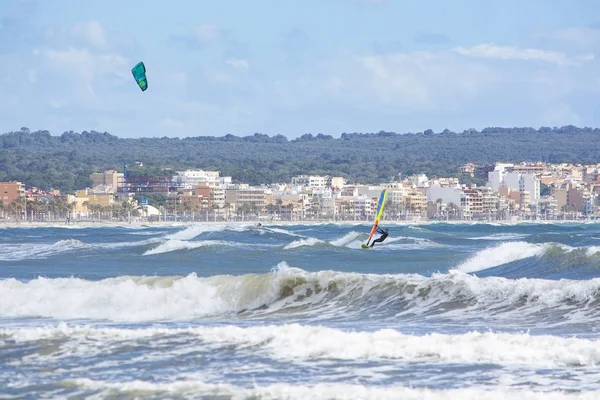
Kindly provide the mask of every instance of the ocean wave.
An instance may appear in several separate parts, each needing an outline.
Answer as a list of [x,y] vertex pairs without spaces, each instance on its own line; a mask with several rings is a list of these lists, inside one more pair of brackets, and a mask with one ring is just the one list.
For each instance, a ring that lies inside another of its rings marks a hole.
[[445,400],[450,399],[473,400],[503,400],[510,399],[533,400],[593,400],[597,398],[597,392],[589,391],[568,392],[559,390],[555,391],[534,390],[530,389],[472,387],[472,388],[434,389],[420,387],[388,386],[371,386],[349,383],[323,383],[307,385],[301,385],[290,383],[280,383],[260,386],[246,387],[237,386],[227,383],[208,383],[201,380],[183,380],[172,382],[155,382],[140,380],[124,382],[113,382],[88,379],[70,379],[63,382],[62,386],[74,389],[65,389],[71,391],[82,391],[81,395],[89,391],[104,397],[136,396],[142,393],[148,396],[181,396],[191,399],[217,398],[225,400],[257,399],[270,400],[302,400],[309,399],[346,400],[350,398],[357,400],[423,400]]
[[47,258],[53,255],[90,248],[90,246],[77,239],[64,239],[54,243],[46,244],[25,243],[13,244],[0,244],[0,260],[5,261],[12,261],[28,259],[38,259]]
[[481,240],[498,241],[513,240],[526,238],[528,236],[527,234],[507,233],[498,233],[496,234],[488,235],[484,236],[476,237],[471,238],[471,240]]
[[588,323],[600,319],[600,279],[581,281],[574,280],[510,279],[495,277],[482,278],[456,271],[427,277],[414,274],[382,275],[347,273],[332,271],[308,272],[281,263],[271,274],[221,275],[204,278],[192,274],[187,276],[155,277],[124,276],[96,281],[73,278],[46,279],[39,278],[26,282],[10,279],[0,280],[0,317],[44,317],[62,319],[89,319],[123,321],[186,320],[211,316],[236,314],[241,318],[259,318],[285,316],[308,318],[316,321],[328,318],[342,320],[355,318],[424,320],[430,317],[451,317],[457,320],[472,318],[506,320],[534,318],[547,326],[571,323]]
[[185,250],[190,250],[207,247],[253,248],[260,247],[269,247],[272,245],[264,244],[257,244],[241,243],[232,241],[216,240],[207,240],[189,241],[183,240],[171,239],[162,243],[155,247],[144,252],[143,255],[146,256],[155,255],[173,252]]
[[[297,362],[328,360],[374,361],[380,362],[387,360],[414,362],[466,364],[493,364],[505,366],[540,368],[593,367],[600,365],[600,341],[581,338],[566,338],[548,335],[531,335],[527,333],[469,332],[461,334],[432,333],[421,335],[406,334],[393,329],[383,329],[372,331],[343,330],[329,327],[292,324],[243,327],[231,325],[177,328],[157,327],[137,328],[133,329],[69,325],[62,323],[57,326],[46,326],[31,328],[0,328],[0,340],[16,344],[41,342],[45,346],[55,349],[54,353],[45,351],[42,357],[62,357],[98,355],[102,353],[119,352],[123,345],[131,346],[139,343],[164,352],[165,344],[177,342],[178,355],[210,349],[214,352],[225,349],[241,352],[263,353],[267,357],[287,362]],[[62,343],[57,349],[52,342]]]
[[541,256],[544,252],[550,248],[550,244],[535,244],[523,242],[505,242],[496,246],[490,247],[476,253],[467,260],[459,265],[455,269],[462,272],[475,272],[494,267],[514,261],[531,257]]
[[70,238],[59,240],[54,243],[24,243],[0,244],[0,261],[15,261],[41,259],[46,259],[57,255],[73,253],[80,254],[84,252],[111,249],[116,249],[132,247],[141,247],[163,241],[159,238],[150,238],[142,241],[91,243],[86,243],[77,239]]
[[313,246],[327,243],[323,240],[311,237],[309,238],[308,238],[296,240],[284,246],[284,250],[288,250],[307,246]]
[[478,272],[532,258],[536,261],[527,265],[518,264],[512,269],[523,274],[527,271],[530,276],[543,277],[546,271],[554,272],[567,271],[572,274],[576,269],[584,267],[590,263],[600,263],[600,246],[574,247],[556,243],[532,243],[518,241],[514,242],[505,242],[479,251],[453,269],[467,273]]

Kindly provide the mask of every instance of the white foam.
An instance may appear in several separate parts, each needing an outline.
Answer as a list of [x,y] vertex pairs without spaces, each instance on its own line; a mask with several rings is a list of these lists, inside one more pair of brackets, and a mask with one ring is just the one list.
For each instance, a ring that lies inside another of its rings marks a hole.
[[28,259],[33,259],[46,258],[53,255],[70,251],[74,251],[92,247],[76,239],[64,239],[52,244],[4,244],[0,245],[0,260],[6,261],[10,261]]
[[589,257],[594,256],[599,253],[600,253],[600,246],[591,246],[587,248],[586,255]]
[[[307,272],[281,263],[270,274],[250,274],[239,276],[220,275],[204,279],[193,274],[183,277],[132,277],[126,276],[95,281],[72,278],[47,279],[42,277],[25,282],[9,279],[0,279],[0,317],[46,317],[64,319],[88,318],[127,321],[180,320],[251,310],[253,316],[275,313],[290,306],[290,311],[317,320],[325,318],[352,318],[358,315],[375,312],[389,316],[423,319],[433,312],[433,316],[444,314],[458,320],[476,315],[482,318],[494,318],[498,314],[509,320],[526,317],[540,311],[552,311],[549,317],[555,316],[554,323],[591,322],[600,317],[594,301],[600,288],[600,279],[578,280],[509,279],[498,277],[481,278],[458,271],[427,277],[417,274],[382,275],[346,273],[333,271]],[[543,326],[551,326],[550,321],[546,320]]]
[[[427,239],[423,238],[408,237],[400,236],[401,237],[388,238],[384,243],[380,243],[379,247],[383,246],[387,249],[398,250],[421,250],[425,249],[445,247],[445,246]],[[378,247],[377,245],[374,247]]]
[[31,259],[39,259],[51,257],[62,253],[73,252],[79,252],[83,250],[102,249],[111,249],[142,246],[153,243],[159,242],[163,239],[157,238],[150,238],[145,240],[133,242],[93,243],[94,244],[86,243],[76,239],[64,239],[52,244],[40,243],[18,244],[0,244],[0,260],[7,261],[13,261]]
[[[545,327],[576,322],[578,312],[583,311],[587,313],[586,322],[592,321],[600,316],[593,303],[600,288],[600,279],[582,280],[551,280],[522,278],[518,279],[510,279],[499,277],[489,277],[481,278],[458,271],[452,271],[448,274],[435,274],[430,278],[413,275],[407,276],[407,285],[415,285],[411,295],[405,295],[409,302],[398,315],[415,315],[417,319],[431,311],[460,319],[475,314],[485,319],[490,318],[495,319],[497,314],[502,314],[502,318],[512,322],[517,318],[525,318],[543,310],[552,310],[548,317],[556,316],[554,324],[547,320],[541,323]],[[444,311],[445,303],[461,302],[463,306],[456,309],[450,308]],[[424,297],[421,292],[428,293]]]
[[271,231],[271,232],[283,234],[291,236],[300,237],[305,237],[305,236],[295,233],[289,230],[284,229],[271,226],[267,227],[263,227],[263,231]]
[[[34,316],[68,319],[88,318],[121,321],[135,321],[194,318],[222,313],[234,312],[247,307],[258,307],[267,302],[273,302],[278,293],[269,291],[267,286],[261,291],[249,284],[245,289],[237,292],[230,286],[235,285],[235,281],[222,281],[224,277],[200,278],[193,275],[182,278],[159,278],[163,284],[157,284],[130,277],[122,277],[95,282],[74,278],[50,279],[40,278],[24,283],[12,279],[0,281],[0,315],[11,317]],[[223,296],[223,290],[228,294]]]
[[304,239],[296,240],[286,245],[284,248],[286,250],[292,249],[305,246],[314,246],[316,245],[325,243],[326,242],[317,238],[311,237]]
[[182,230],[166,236],[166,239],[179,240],[181,241],[193,239],[203,233],[210,232],[214,232],[223,231],[228,227],[225,225],[193,225],[189,226]]
[[522,239],[528,236],[529,235],[524,234],[508,233],[497,233],[499,234],[494,234],[486,236],[476,237],[471,238],[469,239],[476,240],[498,240],[496,241],[511,240]]
[[336,246],[347,246],[351,243],[356,240],[359,235],[362,235],[358,232],[352,231],[343,236],[343,237],[336,239],[330,242],[331,245]]
[[410,335],[391,329],[383,329],[375,331],[348,331],[322,326],[310,326],[295,324],[245,327],[231,326],[176,328],[155,327],[134,329],[100,328],[89,326],[71,326],[61,325],[32,328],[10,328],[0,329],[0,335],[18,342],[29,342],[41,340],[68,338],[72,349],[80,350],[99,344],[108,347],[123,340],[136,340],[152,338],[152,342],[180,338],[182,334],[192,336],[200,340],[185,340],[189,345],[188,352],[198,351],[200,347],[214,347],[249,349],[286,362],[313,362],[319,360],[383,361],[389,360],[412,362],[473,364],[496,364],[505,366],[543,368],[576,367],[598,367],[600,363],[600,341],[578,338],[565,338],[556,336],[484,332],[471,332],[463,334],[448,334],[434,333],[426,335]]
[[483,250],[476,253],[466,261],[459,265],[456,269],[463,272],[474,272],[484,270],[518,260],[533,257],[540,257],[550,246],[550,244],[537,244],[522,242],[506,242]]
[[110,382],[85,379],[75,379],[65,382],[85,389],[100,391],[99,396],[114,396],[115,392],[119,394],[135,393],[160,394],[168,394],[192,398],[205,397],[222,397],[237,400],[256,398],[268,400],[284,399],[291,400],[321,399],[334,400],[399,400],[446,400],[450,399],[471,400],[504,400],[509,399],[532,400],[597,400],[597,392],[589,391],[571,393],[560,391],[535,391],[527,388],[519,389],[501,387],[475,387],[454,389],[437,389],[396,386],[370,386],[348,383],[324,383],[304,385],[297,385],[286,383],[279,383],[266,386],[257,386],[246,388],[235,386],[228,383],[208,383],[198,380],[177,381],[162,383],[137,380],[125,382]]
[[171,239],[161,244],[155,248],[148,250],[143,254],[144,256],[161,254],[171,252],[183,250],[188,250],[211,246],[243,247],[246,247],[250,245],[234,242],[215,240],[188,241],[173,239]]

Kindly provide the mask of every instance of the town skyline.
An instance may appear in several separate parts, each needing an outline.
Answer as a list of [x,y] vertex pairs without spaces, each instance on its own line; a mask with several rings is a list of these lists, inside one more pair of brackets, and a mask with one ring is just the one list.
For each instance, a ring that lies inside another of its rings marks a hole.
[[263,219],[296,221],[313,220],[366,220],[373,216],[380,192],[385,189],[388,193],[385,215],[387,220],[515,220],[595,219],[600,216],[600,163],[593,165],[556,164],[536,162],[494,163],[489,165],[464,164],[460,171],[464,175],[488,177],[484,186],[461,184],[458,178],[448,177],[429,178],[422,173],[391,181],[368,184],[348,184],[343,177],[312,175],[298,175],[287,183],[274,183],[257,186],[232,182],[231,177],[221,176],[219,171],[186,170],[152,180],[146,176],[128,178],[124,173],[112,170],[91,174],[92,187],[76,191],[76,195],[63,196],[58,192],[50,193],[31,188],[26,190],[21,182],[0,182],[0,188],[4,188],[4,197],[0,199],[0,211],[5,219],[7,212],[13,219],[44,220],[50,217],[50,213],[67,215],[68,220],[118,219],[140,217],[147,221],[174,220],[203,221],[259,220]]

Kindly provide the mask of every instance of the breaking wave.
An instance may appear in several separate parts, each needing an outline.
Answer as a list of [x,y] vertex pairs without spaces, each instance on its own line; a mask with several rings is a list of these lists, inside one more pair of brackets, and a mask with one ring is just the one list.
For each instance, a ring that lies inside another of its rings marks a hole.
[[510,279],[498,277],[479,277],[456,271],[446,274],[435,274],[430,277],[414,274],[383,275],[346,273],[331,271],[307,272],[281,263],[269,274],[248,274],[239,276],[221,275],[204,278],[196,275],[161,277],[124,276],[96,281],[73,278],[46,279],[41,277],[27,282],[10,279],[0,280],[0,317],[41,317],[61,319],[80,319],[130,321],[191,320],[204,317],[237,314],[240,318],[289,317],[296,318],[346,320],[357,318],[419,320],[438,317],[496,319],[531,319],[547,325],[598,321],[600,317],[600,279],[576,280]]

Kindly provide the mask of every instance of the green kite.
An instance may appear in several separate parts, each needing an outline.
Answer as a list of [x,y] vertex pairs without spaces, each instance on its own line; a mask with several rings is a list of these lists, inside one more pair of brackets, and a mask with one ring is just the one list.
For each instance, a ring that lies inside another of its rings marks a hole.
[[131,71],[138,85],[142,91],[144,91],[148,88],[148,84],[146,74],[146,70],[145,66],[143,62],[140,62],[134,66]]

